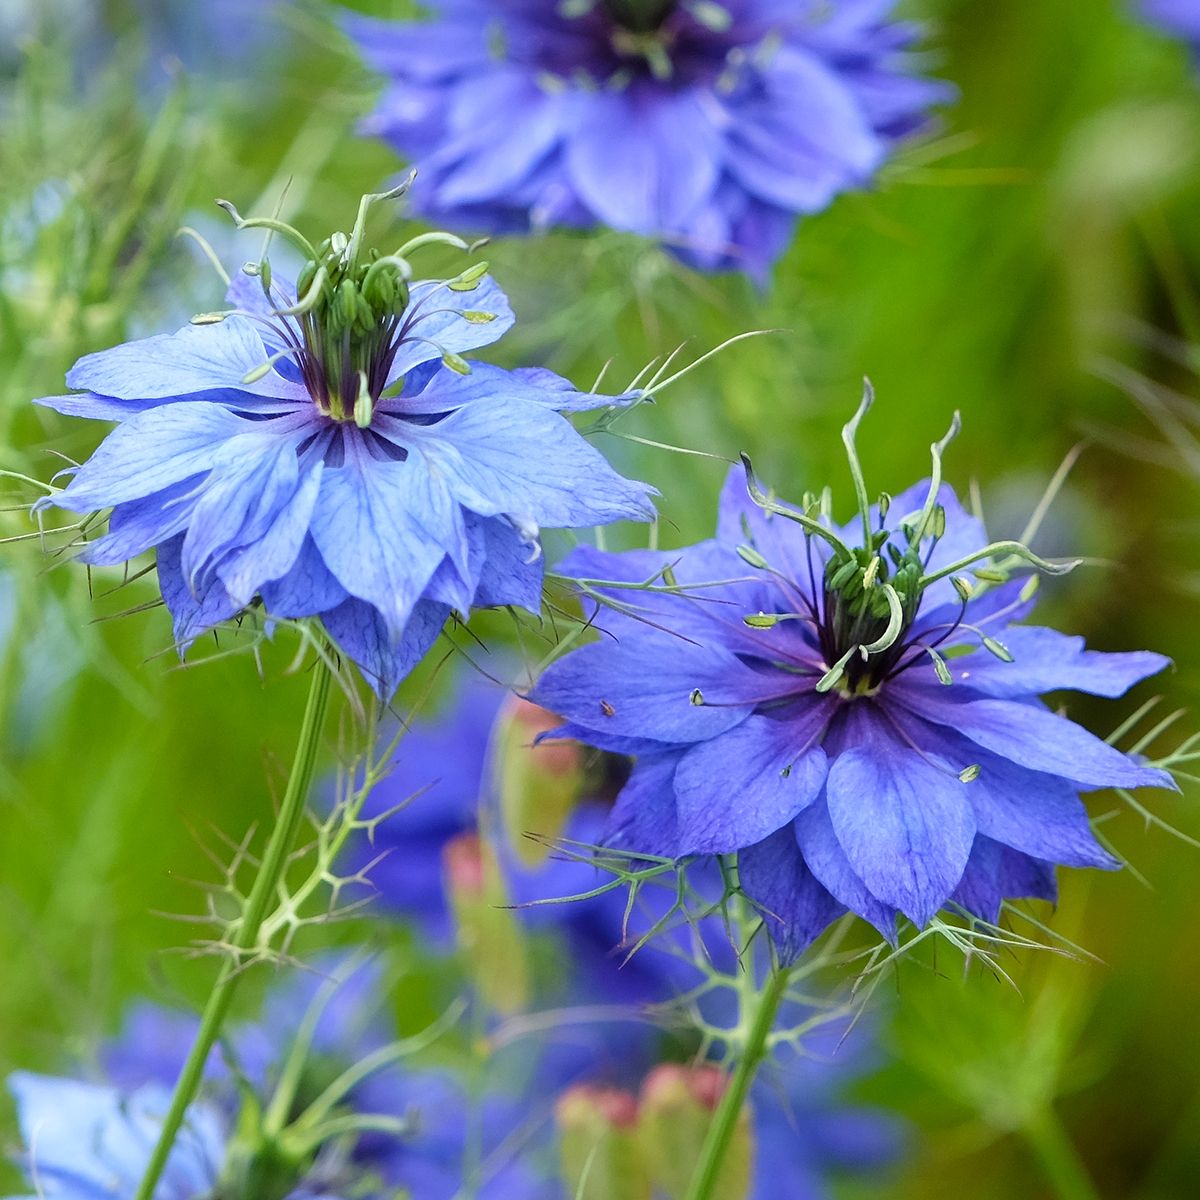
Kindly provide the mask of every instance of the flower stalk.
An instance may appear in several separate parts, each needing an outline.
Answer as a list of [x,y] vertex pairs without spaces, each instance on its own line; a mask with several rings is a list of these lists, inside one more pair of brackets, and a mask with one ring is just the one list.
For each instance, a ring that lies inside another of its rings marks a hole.
[[770,1035],[788,986],[791,970],[773,961],[763,989],[755,989],[751,964],[745,966],[747,984],[741,999],[743,1029],[748,1024],[745,1043],[735,1069],[714,1113],[684,1200],[711,1200],[721,1177],[722,1169],[734,1137],[746,1098],[760,1066],[769,1053]]
[[162,1130],[136,1196],[136,1200],[151,1200],[189,1108],[200,1085],[209,1055],[219,1038],[243,972],[244,958],[258,949],[260,933],[287,866],[303,816],[315,768],[320,737],[328,707],[332,673],[326,654],[320,654],[314,667],[293,766],[281,808],[242,915],[234,927],[230,941],[234,954],[223,966],[207,1002],[196,1037],[177,1082]]

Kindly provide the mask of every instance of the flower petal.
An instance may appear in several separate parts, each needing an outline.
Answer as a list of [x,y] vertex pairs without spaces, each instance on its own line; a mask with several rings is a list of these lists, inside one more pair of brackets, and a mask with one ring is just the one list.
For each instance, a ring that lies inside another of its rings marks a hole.
[[421,659],[440,634],[450,611],[447,606],[426,600],[417,601],[399,638],[395,637],[389,624],[370,604],[351,598],[321,616],[323,624],[340,649],[355,663],[382,700],[389,700],[402,681]]
[[434,424],[425,426],[385,417],[376,422],[379,433],[408,450],[419,448],[461,505],[483,516],[509,515],[549,527],[585,527],[623,519],[650,520],[654,514],[649,486],[624,479],[563,417],[545,407],[508,396],[502,384],[490,395],[483,395]]
[[753,711],[761,678],[719,645],[697,646],[665,634],[642,634],[584,646],[557,660],[545,671],[530,695],[530,700],[580,726],[621,737],[646,738],[669,744],[701,742],[736,726]]
[[93,511],[146,497],[212,468],[227,440],[254,428],[252,423],[211,402],[168,405],[139,413],[112,431],[76,473],[69,486],[52,500],[55,505],[77,512]]
[[855,714],[847,746],[831,764],[827,786],[828,811],[837,837],[855,871],[875,896],[904,913],[920,928],[943,906],[963,874],[975,834],[975,823],[964,785],[950,769],[913,750],[890,731],[878,713]]
[[951,899],[973,914],[992,924],[998,921],[1002,904],[1006,899],[1035,898],[1056,902],[1058,894],[1053,865],[1030,856],[981,835],[977,837],[966,869]]
[[741,850],[738,855],[738,868],[740,884],[747,897],[760,909],[767,929],[784,965],[794,962],[828,926],[846,911],[846,907],[832,896],[811,872],[801,854],[792,830],[783,828],[758,843]]
[[325,471],[311,526],[312,537],[330,571],[349,594],[375,606],[396,638],[400,636],[414,607],[446,553],[467,547],[461,512],[444,487],[444,481],[415,453],[402,463],[372,459],[361,439],[347,436],[344,465]]
[[822,792],[828,768],[825,754],[818,742],[836,704],[832,699],[815,695],[790,708],[786,720],[753,715],[730,730],[690,747],[680,761],[674,783],[679,821],[681,854],[729,854],[754,844],[788,824]]
[[236,616],[242,607],[230,597],[221,581],[214,577],[198,591],[193,591],[186,580],[181,565],[181,560],[184,537],[180,535],[160,545],[156,554],[158,579],[162,597],[173,618],[175,644],[180,654],[184,654],[197,637],[219,624]]
[[673,779],[678,761],[677,753],[639,756],[630,776],[618,796],[604,833],[604,844],[618,850],[671,858],[678,857],[679,834],[673,785]]
[[1039,704],[989,699],[963,699],[956,691],[958,684],[949,688],[894,681],[887,693],[889,701],[931,721],[951,728],[998,756],[1016,761],[1028,769],[1066,778],[1086,787],[1157,787],[1179,790],[1168,772],[1143,766],[1073,722],[1051,712]]
[[955,679],[990,698],[1017,699],[1052,691],[1069,689],[1112,698],[1121,696],[1137,682],[1161,671],[1171,664],[1167,657],[1150,652],[1107,653],[1087,650],[1082,637],[1064,635],[1052,629],[1030,626],[1010,626],[996,635],[1013,657],[1013,662],[1005,662],[983,649],[948,663]]
[[[445,281],[421,281],[411,285],[409,302],[403,318],[402,341],[387,378],[390,386],[420,364],[440,359],[446,351],[462,354],[493,343],[514,325],[515,317],[505,294],[491,276],[485,275],[473,290],[465,292],[451,290]],[[495,318],[488,321],[469,320],[463,312],[483,312]]]
[[272,369],[255,383],[243,383],[244,376],[263,366],[269,356],[253,323],[246,318],[230,317],[213,325],[189,325],[176,332],[133,341],[81,358],[67,374],[67,385],[104,396],[135,401],[174,398],[225,388],[254,397],[286,400],[299,407],[312,404],[305,389]]
[[826,799],[822,798],[799,814],[793,825],[793,833],[806,863],[816,879],[841,903],[874,926],[891,944],[896,942],[896,909],[885,904],[869,891],[850,863],[836,836],[830,819]]

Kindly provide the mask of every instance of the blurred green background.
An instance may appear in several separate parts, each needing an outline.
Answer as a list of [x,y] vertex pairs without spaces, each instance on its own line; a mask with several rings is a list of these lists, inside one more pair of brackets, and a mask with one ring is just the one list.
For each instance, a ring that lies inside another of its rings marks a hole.
[[[961,492],[977,482],[994,534],[1016,534],[1058,465],[1079,440],[1089,443],[1036,547],[1104,560],[1046,587],[1045,619],[1103,649],[1155,648],[1176,658],[1178,670],[1128,701],[1073,705],[1072,712],[1103,734],[1159,692],[1161,713],[1188,708],[1177,730],[1199,727],[1200,474],[1132,394],[1141,378],[1178,392],[1173,437],[1185,438],[1196,383],[1188,342],[1200,342],[1200,84],[1186,48],[1141,25],[1121,0],[920,0],[904,8],[929,23],[930,70],[962,90],[933,135],[903,152],[876,188],[803,223],[766,296],[741,280],[698,278],[638,240],[610,234],[494,244],[487,253],[522,322],[494,353],[505,364],[545,362],[586,386],[608,358],[614,385],[687,338],[693,355],[746,328],[784,331],[733,348],[620,427],[637,436],[731,457],[747,449],[764,477],[786,496],[830,484],[850,498],[838,434],[868,374],[880,398],[860,439],[869,487],[898,491],[926,471],[929,446],[959,408],[965,424],[946,471]],[[317,3],[293,5],[264,37],[187,28],[194,5],[3,1],[0,54],[0,466],[41,479],[93,448],[101,430],[30,406],[30,397],[56,392],[77,355],[175,325],[220,303],[220,281],[176,228],[194,224],[240,263],[259,243],[235,248],[211,200],[224,195],[245,211],[272,208],[290,178],[284,214],[319,235],[351,223],[358,197],[400,170],[391,153],[353,134],[376,89]],[[289,647],[267,658],[265,683],[245,656],[180,671],[162,609],[117,616],[154,599],[151,579],[106,595],[121,580],[45,557],[35,541],[0,546],[0,1067],[54,1068],[113,1028],[131,995],[199,999],[212,967],[167,953],[191,932],[157,914],[195,911],[199,898],[185,880],[213,876],[197,840],[241,833],[269,812],[297,726],[305,685],[284,674]],[[1195,899],[1200,850],[1096,795],[1104,833],[1135,868],[1107,877],[1065,872],[1054,927],[1098,956],[1092,963],[1024,953],[1005,962],[1019,990],[945,952],[899,967],[882,1033],[893,1060],[863,1092],[911,1118],[920,1133],[908,1164],[886,1183],[853,1184],[847,1195],[1021,1197],[1051,1195],[1035,1154],[1043,1112],[1055,1106],[1103,1196],[1164,1200],[1200,1192],[1200,906]],[[604,450],[661,489],[664,545],[706,534],[724,464],[608,438]],[[30,486],[5,478],[0,537],[28,535]],[[1162,818],[1200,836],[1193,795],[1152,800]],[[402,14],[406,5],[363,2],[362,11]]]

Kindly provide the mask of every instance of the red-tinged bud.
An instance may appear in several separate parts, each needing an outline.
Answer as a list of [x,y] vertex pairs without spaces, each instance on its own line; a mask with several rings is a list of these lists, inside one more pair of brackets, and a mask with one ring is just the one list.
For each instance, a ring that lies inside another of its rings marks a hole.
[[484,1001],[498,1012],[507,1013],[519,1011],[526,1006],[529,990],[529,972],[524,931],[510,907],[504,881],[494,851],[477,832],[466,832],[449,841],[443,850],[444,880],[450,907],[455,920],[457,939],[465,966]]
[[[643,1151],[654,1183],[669,1200],[680,1200],[686,1196],[691,1177],[714,1114],[728,1086],[728,1074],[712,1064],[662,1064],[649,1073],[641,1089],[639,1130]],[[716,1200],[745,1200],[750,1191],[753,1159],[753,1140],[749,1110],[742,1111],[712,1196]]]
[[652,1187],[638,1132],[638,1101],[633,1094],[614,1088],[578,1084],[563,1094],[556,1105],[555,1114],[560,1136],[560,1155],[567,1194],[580,1200],[651,1200]]
[[558,718],[530,702],[515,697],[505,704],[498,719],[495,740],[495,778],[499,798],[503,833],[519,860],[530,869],[539,865],[548,857],[553,841],[561,836],[584,784],[583,752],[575,742],[552,740],[537,742],[538,737],[562,724]]

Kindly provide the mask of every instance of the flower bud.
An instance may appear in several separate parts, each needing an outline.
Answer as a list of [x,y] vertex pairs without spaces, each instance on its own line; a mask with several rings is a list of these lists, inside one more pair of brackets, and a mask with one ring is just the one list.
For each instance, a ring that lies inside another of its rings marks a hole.
[[583,1200],[651,1200],[652,1188],[638,1134],[638,1106],[636,1097],[622,1090],[588,1085],[577,1085],[563,1094],[556,1105],[556,1120],[560,1133],[560,1154],[567,1195]]
[[[503,831],[519,860],[527,867],[538,867],[550,853],[549,843],[561,835],[582,789],[584,772],[582,749],[574,742],[553,740],[534,745],[538,736],[559,726],[562,720],[530,702],[514,697],[505,704],[497,721],[494,767]],[[527,832],[538,834],[538,840],[525,836]]]
[[[714,1065],[663,1064],[651,1071],[641,1089],[639,1134],[654,1185],[670,1200],[683,1200],[713,1115],[729,1082],[724,1072]],[[746,1107],[740,1116],[717,1183],[711,1194],[714,1200],[745,1200],[750,1191],[753,1157],[753,1140],[749,1112]]]
[[450,840],[443,850],[444,881],[451,911],[455,922],[457,940],[465,966],[481,996],[490,1007],[501,1013],[517,1012],[526,1006],[529,990],[527,951],[523,932],[514,912],[505,906],[509,902],[495,853],[476,832],[466,832]]

